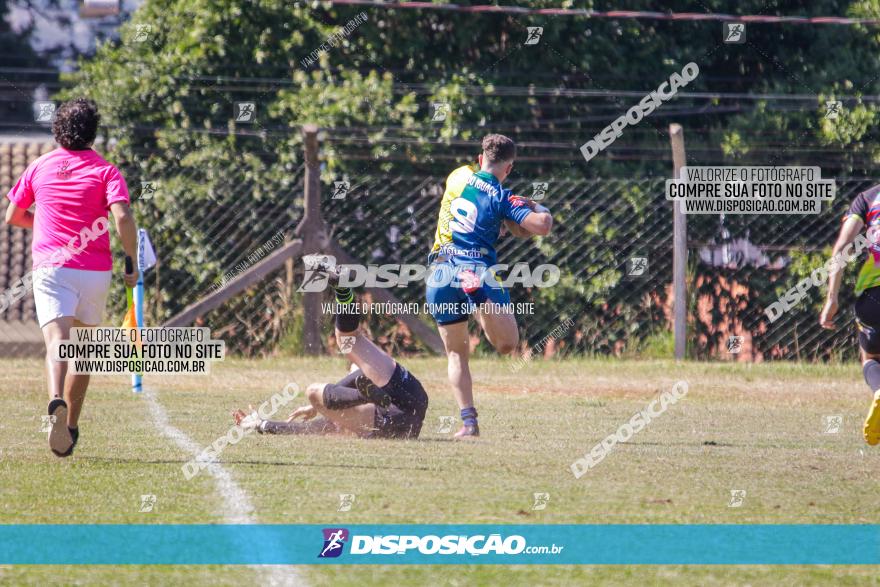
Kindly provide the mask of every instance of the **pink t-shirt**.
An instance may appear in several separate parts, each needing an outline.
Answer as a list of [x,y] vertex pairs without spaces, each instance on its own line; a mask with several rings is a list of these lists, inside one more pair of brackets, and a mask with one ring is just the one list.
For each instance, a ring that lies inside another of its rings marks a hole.
[[76,151],[58,148],[40,157],[29,166],[7,196],[16,206],[25,209],[36,203],[32,252],[34,268],[50,266],[99,271],[112,270],[109,230],[108,211],[112,203],[130,201],[127,185],[119,170],[91,149]]

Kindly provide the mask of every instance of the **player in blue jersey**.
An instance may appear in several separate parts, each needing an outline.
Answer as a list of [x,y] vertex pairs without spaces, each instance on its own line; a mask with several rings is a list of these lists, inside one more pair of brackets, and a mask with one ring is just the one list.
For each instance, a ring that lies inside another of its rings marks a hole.
[[496,263],[495,247],[504,225],[516,237],[547,236],[552,228],[552,218],[548,210],[532,201],[513,195],[501,185],[511,172],[516,153],[515,144],[509,137],[492,133],[482,140],[482,153],[478,158],[479,167],[463,166],[453,171],[447,179],[445,192],[441,203],[435,240],[430,257],[431,267],[427,284],[426,297],[444,343],[448,359],[448,376],[461,412],[463,427],[454,435],[458,440],[480,436],[468,362],[470,351],[468,321],[470,314],[474,313],[491,345],[502,354],[512,353],[517,347],[519,335],[515,317],[509,310],[510,295],[490,268]]

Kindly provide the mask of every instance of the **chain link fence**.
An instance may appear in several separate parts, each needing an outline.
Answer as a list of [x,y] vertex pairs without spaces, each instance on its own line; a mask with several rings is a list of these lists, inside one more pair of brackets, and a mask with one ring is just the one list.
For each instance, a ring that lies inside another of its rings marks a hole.
[[[511,290],[512,301],[533,304],[534,313],[518,316],[524,353],[656,356],[671,356],[672,209],[664,194],[665,178],[589,180],[545,179],[510,181],[505,186],[526,197],[546,189],[545,204],[554,212],[554,234],[544,239],[518,240],[508,235],[498,247],[498,263],[555,264],[561,269],[561,282],[547,289],[515,287]],[[837,197],[817,215],[688,215],[688,355],[700,359],[768,360],[781,359],[815,360],[856,356],[856,342],[850,313],[841,310],[838,331],[822,330],[817,323],[825,287],[811,288],[802,302],[771,323],[764,309],[826,261],[842,218],[854,195],[878,182],[872,179],[843,179],[837,182]],[[342,245],[365,263],[425,263],[433,238],[445,178],[393,178],[371,177],[352,184],[344,199],[324,200],[324,214]],[[401,300],[419,302],[424,300],[424,283],[396,289]],[[853,277],[859,263],[851,263],[841,297],[841,308],[851,306]]]
[[[507,234],[498,246],[498,263],[559,266],[561,279],[550,288],[512,286],[511,300],[525,310],[518,315],[523,353],[563,356],[571,354],[658,357],[671,357],[672,207],[664,198],[664,178],[602,179],[519,178],[505,183],[520,196],[537,197],[554,212],[555,226],[549,238],[521,240]],[[856,344],[851,314],[853,276],[859,263],[850,263],[842,292],[838,331],[822,330],[817,324],[825,287],[813,287],[799,304],[771,323],[764,309],[825,262],[849,201],[877,179],[838,179],[836,198],[817,215],[688,215],[688,355],[696,359],[772,360],[779,359],[822,360],[855,356]],[[133,178],[129,180],[138,220],[149,232],[161,263],[145,276],[147,323],[160,324],[256,264],[291,239],[303,215],[304,168],[292,169],[279,180],[270,180],[245,163],[219,162],[188,175],[179,173],[168,179]],[[379,174],[322,183],[321,212],[330,237],[362,264],[425,264],[433,241],[445,177],[384,176]],[[198,324],[210,327],[235,352],[249,355],[301,351],[302,308],[297,290],[303,279],[302,262],[291,263],[198,319]],[[372,315],[366,323],[373,336],[395,353],[417,353],[425,348],[393,315]],[[424,282],[414,282],[391,290],[402,302],[424,303]],[[0,313],[5,329],[11,319],[32,318],[30,295]],[[120,323],[125,304],[121,283],[117,281],[108,308],[108,323]],[[330,314],[324,316],[325,350],[334,352]],[[200,183],[199,174],[219,173],[230,181]],[[7,246],[4,255],[18,256]],[[484,340],[477,349],[490,350]],[[419,318],[432,325],[430,315]]]
[[[303,167],[295,168],[279,180],[241,161],[216,161],[215,168],[177,175],[172,182],[142,178],[139,191],[132,199],[140,225],[148,230],[160,263],[145,274],[145,315],[148,323],[161,324],[204,296],[222,289],[232,280],[267,257],[290,240],[303,214]],[[292,331],[295,313],[295,287],[291,263],[220,306],[200,317],[197,324],[210,327],[216,336],[227,340],[230,350],[247,355],[272,353]],[[117,295],[111,307],[121,316],[124,301]],[[203,174],[211,178],[222,177],[225,181],[198,182],[198,176]]]
[[810,286],[801,301],[780,315],[766,311],[768,307],[822,266],[829,258],[843,219],[854,197],[880,180],[861,178],[840,178],[836,180],[837,194],[832,202],[824,203],[820,215],[688,216],[689,267],[690,321],[695,328],[694,337],[689,340],[691,356],[699,358],[740,354],[742,359],[761,360],[783,359],[814,360],[853,358],[858,354],[852,310],[855,276],[864,261],[864,255],[847,265],[841,291],[836,330],[824,330],[817,324],[826,291],[824,274],[821,287]]

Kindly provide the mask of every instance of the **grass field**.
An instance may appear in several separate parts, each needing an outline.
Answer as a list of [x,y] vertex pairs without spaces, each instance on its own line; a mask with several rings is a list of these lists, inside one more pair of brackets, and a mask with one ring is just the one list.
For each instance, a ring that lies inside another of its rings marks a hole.
[[[248,498],[253,520],[271,523],[877,523],[880,510],[880,450],[864,445],[860,427],[870,398],[857,365],[751,365],[593,360],[532,363],[516,374],[501,360],[480,360],[472,364],[483,438],[477,443],[457,443],[439,429],[441,417],[457,415],[441,359],[414,359],[404,362],[423,381],[432,399],[422,439],[412,442],[331,438],[250,436],[223,451],[221,463]],[[156,427],[157,412],[202,447],[227,432],[232,408],[260,403],[292,381],[300,385],[339,378],[347,366],[339,359],[275,359],[258,361],[228,360],[215,366],[211,377],[153,378],[155,400],[130,394],[125,377],[94,377],[81,424],[81,439],[74,458],[62,461],[49,454],[39,421],[45,409],[44,375],[39,360],[0,360],[0,523],[219,523],[231,515],[207,472],[186,481],[180,467],[192,457]],[[296,573],[310,585],[645,585],[880,585],[877,567],[654,567],[344,566],[274,570],[274,580]],[[267,584],[264,567],[9,567],[0,567],[0,584]],[[579,480],[570,473],[569,465],[679,379],[688,382],[689,394]],[[532,510],[535,492],[551,494],[546,510]],[[337,512],[341,493],[356,495],[351,511]],[[144,493],[157,496],[153,512],[139,512]],[[746,491],[741,507],[729,507],[732,489]],[[843,416],[838,433],[827,433],[825,419]]]

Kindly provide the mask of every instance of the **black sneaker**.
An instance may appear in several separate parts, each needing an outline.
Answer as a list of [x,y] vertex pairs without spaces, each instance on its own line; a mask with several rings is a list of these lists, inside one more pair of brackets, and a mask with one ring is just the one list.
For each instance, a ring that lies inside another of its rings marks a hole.
[[335,265],[325,260],[321,260],[314,267],[314,271],[319,274],[326,275],[328,279],[328,283],[333,287],[337,287],[342,277],[346,277],[350,283],[357,276],[355,270],[345,265]]
[[75,447],[78,441],[79,433],[78,427],[76,428],[72,428],[68,427],[72,439],[72,443],[68,450],[63,453],[56,455],[62,457],[66,457],[72,455]]
[[48,415],[52,418],[51,425],[48,435],[48,440],[50,449],[56,456],[61,457],[69,456],[75,443],[73,436],[67,425],[68,406],[62,398],[55,398],[48,403]]
[[364,375],[359,375],[355,381],[355,386],[362,397],[369,402],[381,407],[388,407],[391,403],[391,399],[389,395],[380,389],[368,378]]

